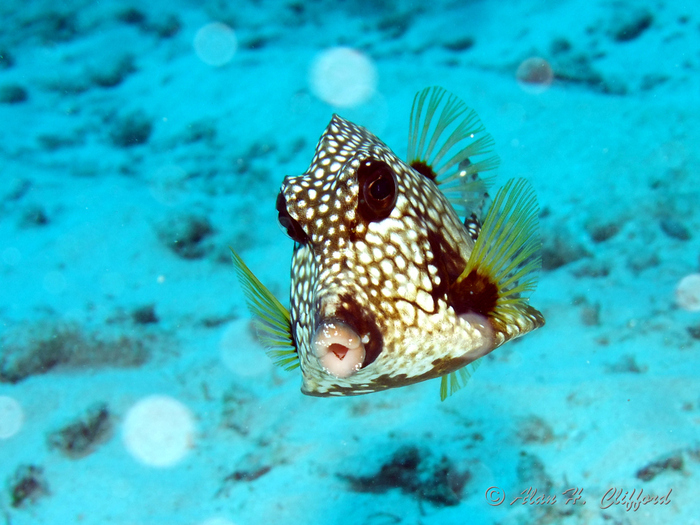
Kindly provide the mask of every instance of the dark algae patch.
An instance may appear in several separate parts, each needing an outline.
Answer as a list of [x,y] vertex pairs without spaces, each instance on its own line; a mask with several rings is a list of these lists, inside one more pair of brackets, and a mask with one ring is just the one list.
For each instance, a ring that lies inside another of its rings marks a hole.
[[547,422],[538,416],[530,416],[522,421],[519,425],[518,430],[518,436],[523,443],[540,443],[545,444],[553,441],[555,437],[553,430]]
[[43,374],[55,369],[68,370],[102,367],[137,367],[147,362],[151,354],[149,345],[151,341],[146,334],[139,334],[139,338],[120,335],[110,337],[93,332],[88,332],[75,324],[52,324],[39,322],[28,325],[26,329],[9,337],[5,335],[0,342],[3,351],[0,355],[0,383],[17,383],[31,376]]
[[660,227],[664,234],[671,238],[683,241],[691,240],[692,236],[689,229],[684,224],[677,220],[669,218],[660,219]]
[[375,493],[384,493],[392,489],[398,489],[416,499],[429,501],[437,506],[453,506],[458,505],[462,497],[463,490],[470,477],[469,472],[457,470],[451,461],[445,456],[437,459],[428,452],[413,446],[408,446],[400,449],[385,463],[381,467],[377,473],[367,476],[344,475],[340,476],[349,482],[351,490],[356,492]]
[[111,141],[114,146],[122,148],[127,148],[147,143],[152,131],[152,124],[150,120],[141,113],[132,113],[123,117],[117,119],[113,122],[109,135]]
[[643,481],[651,481],[657,476],[666,471],[682,471],[684,464],[682,454],[674,454],[669,456],[655,460],[637,471],[636,476],[639,479]]
[[43,468],[35,465],[20,465],[15,472],[9,483],[9,489],[11,504],[13,508],[23,508],[35,504],[37,500],[49,494],[49,487],[43,473]]
[[48,443],[50,448],[59,450],[65,455],[72,459],[82,458],[94,452],[99,445],[107,441],[112,434],[113,428],[113,418],[106,404],[101,404],[90,409],[80,418],[61,429],[49,434]]
[[214,234],[215,230],[206,215],[186,213],[188,214],[174,214],[157,226],[157,234],[162,243],[183,259],[200,259],[212,251],[214,247],[209,238]]
[[18,104],[24,102],[28,99],[28,92],[24,87],[16,84],[9,84],[0,86],[0,103],[5,104]]
[[231,490],[237,485],[241,483],[251,483],[266,475],[272,470],[276,463],[264,458],[257,454],[248,454],[239,460],[236,468],[225,477],[215,497],[229,497]]
[[154,324],[159,322],[159,319],[155,311],[155,305],[149,304],[136,308],[132,313],[132,318],[134,323],[139,324]]
[[608,32],[613,39],[618,42],[625,42],[633,40],[639,37],[651,26],[654,19],[652,13],[646,9],[642,8],[626,8],[619,7],[616,11],[614,16],[610,22]]

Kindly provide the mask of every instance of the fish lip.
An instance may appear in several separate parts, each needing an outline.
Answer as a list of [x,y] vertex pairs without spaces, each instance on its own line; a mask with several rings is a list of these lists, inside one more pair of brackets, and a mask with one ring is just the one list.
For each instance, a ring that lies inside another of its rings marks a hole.
[[362,368],[366,354],[362,336],[346,323],[333,319],[327,319],[319,323],[312,340],[312,348],[316,357],[324,370],[335,377],[342,378],[350,377]]
[[[374,317],[366,308],[359,304],[351,293],[342,293],[333,301],[336,305],[332,312],[317,320],[315,326],[314,335],[324,323],[333,322],[342,323],[357,334],[362,342],[365,354],[361,364],[362,369],[366,368],[376,360],[384,349],[384,342],[382,333]],[[323,308],[318,308],[316,312],[323,312]]]

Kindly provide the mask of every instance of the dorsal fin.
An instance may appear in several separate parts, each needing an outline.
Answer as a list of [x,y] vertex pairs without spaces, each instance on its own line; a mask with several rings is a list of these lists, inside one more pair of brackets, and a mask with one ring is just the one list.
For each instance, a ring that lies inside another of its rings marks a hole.
[[[475,174],[494,169],[499,165],[499,157],[492,152],[494,141],[484,128],[475,112],[457,97],[440,87],[434,86],[425,89],[416,94],[413,102],[410,119],[407,163],[419,172],[435,181],[445,195],[460,215],[465,216],[472,212],[473,201],[481,198],[488,188],[489,180],[482,177],[475,177]],[[473,160],[474,156],[489,155],[479,160]]]
[[233,249],[231,248],[234,266],[245,295],[247,304],[254,317],[261,341],[267,349],[267,353],[276,365],[291,370],[299,366],[299,359],[297,351],[292,335],[290,313],[257,278]]

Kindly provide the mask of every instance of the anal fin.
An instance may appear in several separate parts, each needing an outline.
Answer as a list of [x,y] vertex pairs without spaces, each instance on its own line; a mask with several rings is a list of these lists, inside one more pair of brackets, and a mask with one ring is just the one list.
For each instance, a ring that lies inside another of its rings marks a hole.
[[465,386],[481,363],[481,359],[479,359],[470,363],[464,367],[441,377],[440,393],[441,401],[444,401],[449,396],[453,394]]

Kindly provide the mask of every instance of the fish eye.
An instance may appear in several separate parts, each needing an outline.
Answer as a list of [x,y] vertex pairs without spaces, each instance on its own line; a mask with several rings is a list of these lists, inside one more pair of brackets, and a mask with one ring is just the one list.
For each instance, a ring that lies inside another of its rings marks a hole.
[[392,169],[385,162],[374,160],[367,160],[358,168],[357,177],[360,188],[359,202],[358,207],[361,214],[367,221],[379,221],[389,216],[395,205],[398,196],[396,178]]
[[303,244],[307,242],[308,238],[298,221],[291,217],[287,210],[286,199],[281,191],[278,195],[276,203],[276,208],[278,212],[278,221],[289,237],[296,242]]

